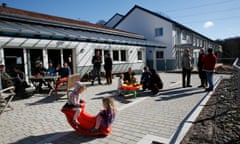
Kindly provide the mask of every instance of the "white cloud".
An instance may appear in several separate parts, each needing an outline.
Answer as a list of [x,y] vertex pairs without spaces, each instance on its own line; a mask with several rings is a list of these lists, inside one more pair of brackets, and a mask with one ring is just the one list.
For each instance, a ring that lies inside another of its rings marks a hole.
[[206,22],[205,22],[203,27],[206,28],[206,29],[211,27],[215,25],[214,24],[212,21],[208,21]]

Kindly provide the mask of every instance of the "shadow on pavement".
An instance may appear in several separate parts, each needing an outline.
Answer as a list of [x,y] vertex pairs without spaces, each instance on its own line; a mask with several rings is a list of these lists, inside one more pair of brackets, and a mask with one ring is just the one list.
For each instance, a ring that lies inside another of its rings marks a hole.
[[69,140],[65,140],[68,139],[72,142],[70,143],[82,143],[89,142],[96,139],[97,138],[104,138],[104,136],[93,137],[85,136],[81,135],[73,130],[74,131],[63,132],[59,132],[48,134],[36,136],[30,136],[10,144],[19,144],[30,143],[41,144],[45,144],[56,143],[53,141],[57,140],[62,139],[67,142]]
[[159,96],[159,99],[155,100],[158,101],[169,100],[183,97],[190,96],[201,93],[204,93],[205,91],[204,89],[194,88],[173,88],[175,89],[171,89],[165,90],[160,92],[157,96]]
[[51,103],[59,101],[55,99],[57,98],[54,96],[44,96],[42,96],[46,98],[44,98],[39,100],[32,103],[27,103],[27,105],[38,105]]

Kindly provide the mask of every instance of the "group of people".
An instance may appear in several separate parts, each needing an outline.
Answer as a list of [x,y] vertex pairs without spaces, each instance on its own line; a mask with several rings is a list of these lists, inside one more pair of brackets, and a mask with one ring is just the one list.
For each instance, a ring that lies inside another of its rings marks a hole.
[[6,68],[4,64],[1,64],[0,67],[1,83],[2,89],[4,89],[13,86],[15,87],[14,91],[16,95],[16,97],[23,98],[29,97],[31,94],[32,93],[27,93],[25,89],[30,86],[27,84],[25,74],[23,71],[22,72],[18,66],[15,66],[14,69],[14,73],[13,77],[9,75],[6,71]]
[[[63,66],[62,68],[60,64],[58,64],[55,69],[55,67],[53,67],[53,63],[51,61],[49,64],[47,70],[44,66],[43,68],[43,65],[41,61],[36,63],[38,64],[37,65],[34,72],[34,75],[37,77],[41,75],[42,76],[49,75],[53,76],[54,75],[59,75],[60,77],[57,82],[56,84],[56,88],[62,87],[61,86],[62,83],[67,81],[69,75],[73,74],[72,73],[71,69],[67,62],[64,62]],[[39,85],[40,89],[43,83],[45,85],[49,87],[52,87],[49,85],[50,84],[43,81],[41,81]]]
[[[159,90],[163,88],[163,82],[159,75],[156,71],[155,69],[150,69],[146,66],[145,66],[141,75],[140,82],[140,83],[142,86],[143,91],[145,91],[147,89],[151,90],[154,94],[156,94],[160,91]],[[118,85],[119,96],[123,95],[122,93],[121,86],[124,84],[136,84],[137,80],[136,81],[135,73],[133,72],[131,67],[129,67],[127,72],[124,73],[120,75]]]
[[[94,82],[97,76],[98,79],[98,83],[101,85],[102,85],[101,80],[101,70],[102,58],[100,54],[100,51],[96,51],[95,54],[92,59],[93,68],[92,73],[93,74],[92,79],[92,85],[94,85]],[[104,67],[106,79],[107,84],[112,84],[112,58],[110,57],[110,53],[108,53],[105,55],[104,62]]]
[[[212,91],[214,87],[213,80],[213,75],[215,70],[215,66],[217,62],[217,58],[215,54],[214,55],[213,50],[212,48],[208,48],[207,51],[207,53],[205,53],[203,48],[201,48],[199,53],[198,62],[197,67],[198,65],[198,72],[201,83],[199,87],[200,88],[206,88],[206,91]],[[191,73],[193,69],[193,59],[191,55],[190,54],[190,50],[191,49],[187,48],[184,50],[184,54],[182,58],[182,84],[183,88],[188,87],[192,87],[191,82]],[[187,83],[186,81],[187,79]],[[207,86],[208,84],[208,88]]]
[[[104,97],[102,100],[103,110],[102,110],[98,113],[96,117],[97,117],[96,121],[95,126],[90,132],[98,132],[101,125],[102,127],[108,128],[113,122],[115,118],[116,110],[114,102],[114,99],[111,97]],[[86,85],[82,84],[79,80],[75,83],[75,87],[70,96],[65,106],[63,107],[67,107],[72,109],[75,110],[75,113],[73,117],[73,123],[77,125],[81,125],[81,124],[78,120],[79,115],[81,111],[81,107],[80,107],[83,100],[81,100],[82,94],[86,88]]]

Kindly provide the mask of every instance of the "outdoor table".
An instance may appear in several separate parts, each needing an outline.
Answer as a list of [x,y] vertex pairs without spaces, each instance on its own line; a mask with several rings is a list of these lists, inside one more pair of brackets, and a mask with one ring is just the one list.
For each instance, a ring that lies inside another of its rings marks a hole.
[[61,77],[57,75],[51,76],[53,75],[47,75],[45,76],[30,76],[29,80],[31,81],[35,88],[37,93],[39,93],[40,88],[41,90],[41,85],[39,84],[44,83],[48,84],[46,85],[49,86],[50,90],[49,94],[50,93],[55,89],[55,88],[57,80]]

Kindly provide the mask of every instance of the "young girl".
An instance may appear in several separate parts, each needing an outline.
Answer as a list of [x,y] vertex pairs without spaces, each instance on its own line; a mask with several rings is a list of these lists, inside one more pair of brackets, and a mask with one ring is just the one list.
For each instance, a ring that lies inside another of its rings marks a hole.
[[78,80],[75,84],[75,85],[74,89],[70,95],[67,103],[67,107],[71,108],[75,110],[75,113],[73,118],[73,122],[76,124],[80,124],[77,119],[81,111],[80,105],[81,103],[81,98],[80,100],[81,94],[86,88],[86,86],[79,81]]
[[124,75],[122,73],[119,78],[118,85],[118,95],[121,96],[122,96],[122,92],[121,87],[124,83]]
[[116,109],[115,107],[113,98],[109,97],[106,97],[102,99],[103,108],[105,108],[99,112],[97,116],[95,127],[95,128],[91,130],[91,132],[95,132],[99,131],[100,125],[101,125],[106,128],[108,128],[113,122],[115,118]]

